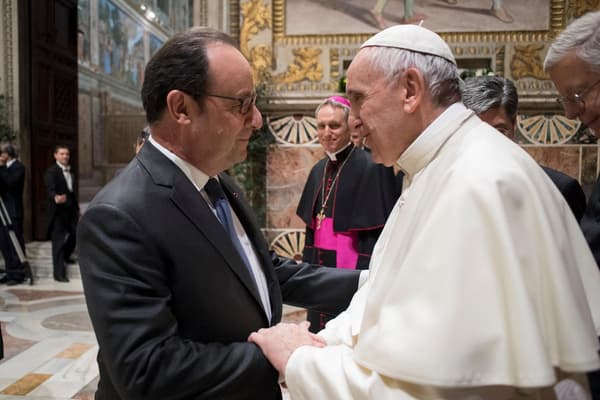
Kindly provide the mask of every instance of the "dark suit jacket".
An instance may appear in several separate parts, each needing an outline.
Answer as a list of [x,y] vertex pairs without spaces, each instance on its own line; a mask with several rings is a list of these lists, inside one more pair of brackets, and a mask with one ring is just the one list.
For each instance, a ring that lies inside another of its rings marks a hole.
[[581,222],[581,227],[585,237],[591,249],[597,264],[600,268],[600,177],[599,177],[594,187]]
[[[44,181],[47,189],[48,197],[48,235],[50,235],[54,221],[58,218],[62,218],[65,223],[69,223],[78,218],[79,206],[74,192],[69,191],[68,187],[61,168],[55,163],[46,170],[44,177]],[[61,195],[67,193],[67,202],[62,204],[57,204],[54,199],[54,195]],[[71,174],[73,181],[73,186],[75,183],[75,173],[71,168]]]
[[578,222],[582,219],[586,206],[586,196],[577,180],[561,172],[548,167],[542,166],[543,169],[551,179],[564,197]]
[[[312,306],[337,312],[346,307],[357,285],[358,273],[340,274],[338,270],[314,267],[279,258],[269,251],[251,210],[240,190],[227,175],[221,174],[220,179],[226,195],[252,241],[266,277],[272,306],[272,320],[268,321],[251,278],[233,244],[200,194],[180,170],[150,143],[146,143],[136,158],[94,198],[79,223],[78,235],[80,268],[89,312],[99,344],[98,362],[101,373],[96,399],[280,399],[276,372],[256,345],[246,342],[250,332],[278,323],[282,313],[282,297],[291,304]],[[335,293],[330,289],[333,285],[341,289]]]
[[15,160],[9,167],[4,166],[0,167],[0,193],[8,213],[12,220],[18,219],[23,220],[23,191],[25,179],[25,167],[19,160]]

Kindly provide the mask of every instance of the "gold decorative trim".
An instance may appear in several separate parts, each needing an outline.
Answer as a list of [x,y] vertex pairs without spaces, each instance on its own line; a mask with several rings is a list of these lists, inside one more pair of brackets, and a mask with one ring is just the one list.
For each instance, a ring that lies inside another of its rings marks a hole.
[[240,34],[240,49],[249,61],[253,69],[254,80],[258,85],[267,83],[270,79],[271,74],[270,70],[272,63],[272,47],[263,44],[250,48],[250,42],[252,38],[262,31],[271,28],[271,11],[270,7],[264,4],[262,0],[251,0],[240,5],[242,18],[242,24]]
[[333,80],[331,82],[336,81],[340,78],[341,74],[340,72],[342,68],[341,67],[339,52],[339,49],[335,48],[329,49],[330,78]]
[[495,71],[496,75],[504,77],[506,73],[505,70],[506,47],[507,46],[499,46],[496,48],[495,57]]
[[[566,0],[550,0],[550,25],[548,30],[536,31],[513,31],[491,32],[465,32],[449,33],[441,32],[440,36],[449,43],[497,42],[532,42],[547,41],[553,37],[565,27],[565,14]],[[279,45],[303,46],[310,45],[360,45],[373,34],[297,35],[285,35],[285,0],[273,0],[273,43]]]
[[511,70],[511,76],[515,79],[519,79],[527,77],[530,77],[542,80],[549,79],[544,71],[541,52],[544,48],[544,44],[527,44],[525,45],[514,45],[514,54],[512,58],[510,66]]
[[13,127],[13,119],[15,107],[14,105],[15,97],[14,74],[14,55],[15,57],[13,46],[16,33],[13,26],[13,6],[17,6],[12,0],[6,0],[1,2],[3,7],[2,14],[3,37],[4,69],[4,76],[0,77],[3,81],[4,87],[3,93],[5,97],[5,106],[8,117],[7,119],[10,126]]
[[245,56],[249,58],[250,54],[249,46],[251,38],[260,32],[271,27],[271,9],[262,2],[262,0],[251,0],[240,5],[242,20],[242,24],[240,32],[240,49]]
[[209,0],[200,0],[199,4],[200,20],[201,18],[200,25],[203,26],[207,26],[208,24],[208,10],[207,1]]
[[567,12],[567,21],[573,18],[577,18],[581,16],[590,11],[596,11],[600,9],[600,0],[570,0]]
[[230,36],[235,38],[239,38],[240,32],[240,0],[229,0],[229,19],[230,27],[229,32]]
[[304,47],[291,50],[294,56],[294,59],[285,72],[273,77],[273,81],[276,83],[294,83],[304,81],[320,82],[323,78],[323,66],[319,61],[319,57],[322,53],[322,49],[314,47]]

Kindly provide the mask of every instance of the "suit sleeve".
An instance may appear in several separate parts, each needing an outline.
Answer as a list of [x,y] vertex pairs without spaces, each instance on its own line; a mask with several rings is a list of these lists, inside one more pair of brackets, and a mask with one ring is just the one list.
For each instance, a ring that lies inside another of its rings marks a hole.
[[582,188],[576,179],[572,179],[564,189],[563,194],[573,213],[578,222],[580,222],[584,214],[586,206],[586,198]]
[[129,215],[112,206],[100,204],[89,208],[79,224],[78,239],[82,279],[88,308],[100,348],[102,365],[109,374],[120,397],[130,399],[204,399],[229,398],[245,388],[274,386],[278,375],[256,345],[247,342],[233,343],[203,343],[180,336],[177,321],[170,308],[171,301],[176,294],[171,291],[168,282],[169,260]]
[[0,168],[0,190],[10,191],[13,189],[18,187],[23,182],[25,174],[25,168],[21,167],[14,166],[14,169],[10,173],[7,167]]
[[54,201],[54,196],[57,195],[56,181],[54,177],[54,172],[51,167],[45,172],[44,177],[44,182],[47,189],[48,195],[51,201]]
[[337,315],[347,307],[357,289],[360,271],[334,268],[328,268],[304,263],[298,264],[293,260],[278,256],[275,252],[271,252],[272,261],[280,284],[284,303],[317,310]]

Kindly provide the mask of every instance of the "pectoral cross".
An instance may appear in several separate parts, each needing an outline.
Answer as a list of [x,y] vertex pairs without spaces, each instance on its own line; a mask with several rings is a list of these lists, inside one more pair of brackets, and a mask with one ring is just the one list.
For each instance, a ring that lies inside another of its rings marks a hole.
[[316,229],[319,230],[321,226],[321,222],[325,219],[325,215],[323,207],[317,215],[316,214],[317,224]]

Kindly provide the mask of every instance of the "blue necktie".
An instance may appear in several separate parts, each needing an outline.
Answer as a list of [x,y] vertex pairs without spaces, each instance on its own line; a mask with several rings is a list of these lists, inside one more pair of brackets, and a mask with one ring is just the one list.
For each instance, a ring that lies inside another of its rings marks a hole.
[[204,188],[217,212],[217,215],[223,227],[229,236],[250,274],[254,282],[254,276],[249,261],[238,237],[236,233],[228,201],[218,181],[214,178],[210,178],[204,187]]

